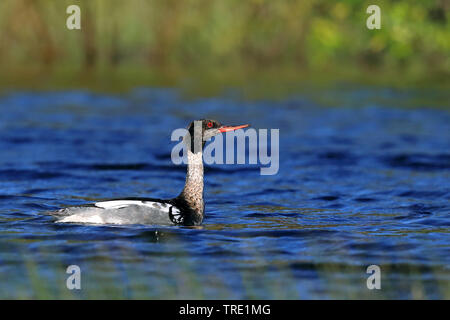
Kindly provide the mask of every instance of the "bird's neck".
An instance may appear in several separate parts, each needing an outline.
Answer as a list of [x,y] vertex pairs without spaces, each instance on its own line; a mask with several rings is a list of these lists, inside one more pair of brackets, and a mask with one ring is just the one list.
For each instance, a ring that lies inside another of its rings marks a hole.
[[187,204],[190,208],[194,210],[196,214],[203,216],[204,206],[203,194],[204,184],[204,174],[203,165],[202,152],[193,153],[191,150],[188,150],[187,156],[188,160],[187,169],[186,179],[184,188],[179,197],[183,199]]

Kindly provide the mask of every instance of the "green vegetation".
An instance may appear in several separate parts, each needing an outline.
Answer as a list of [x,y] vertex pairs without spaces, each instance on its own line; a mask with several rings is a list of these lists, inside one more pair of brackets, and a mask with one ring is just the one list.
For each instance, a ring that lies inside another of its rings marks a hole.
[[[207,86],[211,83],[238,85],[257,79],[270,79],[262,85],[271,87],[271,82],[287,83],[292,81],[303,80],[320,82],[339,79],[361,82],[422,84],[431,82],[447,86],[450,72],[450,29],[448,21],[449,3],[443,0],[423,1],[400,0],[396,1],[254,0],[61,0],[3,0],[0,4],[0,58],[1,86],[83,86],[119,89],[125,85],[182,85],[187,80],[200,81]],[[67,30],[66,25],[66,7],[72,4],[80,5],[82,30]],[[375,3],[381,7],[381,30],[366,29],[367,6]]]

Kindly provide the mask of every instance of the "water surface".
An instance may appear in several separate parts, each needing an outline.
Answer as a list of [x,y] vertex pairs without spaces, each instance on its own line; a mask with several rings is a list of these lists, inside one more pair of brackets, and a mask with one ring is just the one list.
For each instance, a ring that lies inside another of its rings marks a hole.
[[[248,101],[232,90],[214,98],[185,99],[174,89],[146,88],[119,95],[93,93],[84,91],[40,92],[11,92],[0,97],[0,270],[0,298],[267,298],[275,299],[354,298],[450,298],[450,218],[450,115],[442,92],[397,91],[377,88],[352,88],[323,91],[315,95],[298,95],[275,101]],[[254,128],[280,128],[280,170],[275,176],[260,176],[259,165],[211,165],[206,168],[206,218],[202,227],[104,226],[57,224],[44,212],[69,205],[75,205],[101,199],[134,196],[169,198],[178,195],[184,183],[185,167],[171,164],[170,151],[176,143],[170,141],[171,131],[199,118],[214,118],[226,124],[250,123]],[[82,290],[66,290],[66,267],[75,264],[82,269]],[[382,290],[368,290],[366,268],[374,263],[382,269]]]

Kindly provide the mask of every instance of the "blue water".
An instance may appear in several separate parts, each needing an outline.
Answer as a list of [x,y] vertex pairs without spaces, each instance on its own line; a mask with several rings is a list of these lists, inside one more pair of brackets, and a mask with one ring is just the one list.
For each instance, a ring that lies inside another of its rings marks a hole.
[[[328,298],[450,298],[450,116],[447,93],[435,91],[403,91],[375,88],[342,88],[292,95],[282,100],[248,101],[235,90],[213,98],[184,98],[178,91],[170,89],[136,89],[124,94],[103,94],[84,91],[50,92],[12,92],[0,96],[0,298],[256,298],[293,299]],[[275,176],[261,176],[259,165],[211,165],[206,168],[206,217],[202,227],[104,226],[56,224],[46,211],[101,199],[134,196],[169,198],[178,195],[184,183],[185,167],[171,164],[171,131],[199,118],[214,118],[226,124],[250,123],[253,128],[280,128],[280,170]],[[81,290],[66,289],[66,267],[77,264],[81,269]],[[381,267],[381,290],[368,290],[366,268],[373,264]]]

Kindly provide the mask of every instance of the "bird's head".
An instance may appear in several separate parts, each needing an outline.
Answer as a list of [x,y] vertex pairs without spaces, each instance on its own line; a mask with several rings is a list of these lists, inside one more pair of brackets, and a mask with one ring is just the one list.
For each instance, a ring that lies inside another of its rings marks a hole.
[[231,126],[224,126],[219,122],[215,120],[209,119],[202,119],[200,120],[196,120],[191,122],[188,127],[189,134],[185,138],[190,136],[190,147],[192,152],[194,152],[194,147],[197,142],[201,152],[206,141],[207,141],[214,136],[225,132],[232,131],[250,126],[247,124],[243,125]]

